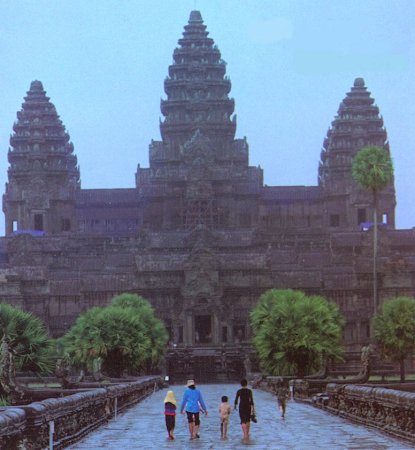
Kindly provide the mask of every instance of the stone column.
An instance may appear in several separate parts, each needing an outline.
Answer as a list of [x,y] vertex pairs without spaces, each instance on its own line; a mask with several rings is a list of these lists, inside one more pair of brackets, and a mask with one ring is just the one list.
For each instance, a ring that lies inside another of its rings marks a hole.
[[184,344],[192,346],[194,343],[194,324],[193,315],[191,310],[187,310],[186,313],[184,328]]
[[220,336],[221,331],[220,320],[219,320],[217,312],[213,310],[212,313],[212,344],[217,344],[221,342],[221,334]]

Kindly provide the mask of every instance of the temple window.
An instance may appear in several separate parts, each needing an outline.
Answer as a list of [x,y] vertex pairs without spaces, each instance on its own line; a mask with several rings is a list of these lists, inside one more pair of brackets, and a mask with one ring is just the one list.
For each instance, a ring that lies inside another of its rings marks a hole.
[[382,223],[384,224],[388,224],[388,215],[387,213],[383,213],[382,216]]
[[245,340],[245,326],[243,325],[235,325],[233,328],[234,343],[239,343]]
[[226,326],[222,326],[222,342],[224,343],[228,342],[228,327]]
[[71,229],[70,219],[66,218],[62,218],[61,221],[61,231],[70,231]]
[[357,212],[357,225],[359,225],[365,222],[367,222],[367,219],[366,208],[359,208]]
[[44,229],[43,220],[43,215],[41,214],[35,214],[34,217],[34,230],[41,231],[45,230]]
[[369,338],[370,336],[370,323],[367,321],[362,321],[361,324],[360,328],[361,330],[361,339],[364,338]]
[[330,217],[330,226],[333,227],[338,227],[340,224],[340,219],[339,214],[331,214]]

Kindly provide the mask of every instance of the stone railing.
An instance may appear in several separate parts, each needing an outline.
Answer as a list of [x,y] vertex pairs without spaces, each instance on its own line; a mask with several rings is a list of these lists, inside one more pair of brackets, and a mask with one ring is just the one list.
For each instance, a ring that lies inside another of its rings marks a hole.
[[317,405],[330,412],[353,421],[369,426],[377,428],[388,433],[408,440],[415,444],[415,393],[410,392],[406,392],[385,388],[360,385],[338,385],[333,383],[328,385],[326,392],[329,399],[325,402],[316,402]]
[[112,417],[116,417],[119,412],[147,397],[162,386],[162,379],[158,377],[145,377],[133,382],[113,385],[81,392],[61,398],[53,398],[23,406],[0,408],[0,448],[11,450],[23,449],[28,450],[46,449],[53,442],[53,449],[61,449],[77,441],[94,429],[105,423]]

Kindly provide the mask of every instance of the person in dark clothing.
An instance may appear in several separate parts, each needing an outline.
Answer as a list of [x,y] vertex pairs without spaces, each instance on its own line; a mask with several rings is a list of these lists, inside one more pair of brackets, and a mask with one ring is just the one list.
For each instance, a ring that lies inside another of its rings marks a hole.
[[243,434],[243,440],[249,440],[250,424],[251,419],[251,415],[255,412],[254,408],[254,404],[252,390],[247,387],[247,380],[243,379],[241,382],[241,388],[237,392],[235,398],[234,405],[234,409],[236,409],[239,401],[239,412]]
[[289,399],[290,393],[288,383],[286,380],[282,380],[278,383],[277,387],[276,394],[278,401],[279,408],[281,413],[281,417],[284,419],[285,418],[286,408],[286,404],[288,397]]
[[165,421],[168,434],[168,440],[174,440],[175,419],[176,411],[176,406],[177,402],[174,395],[173,391],[169,390],[166,396],[164,401],[165,409]]

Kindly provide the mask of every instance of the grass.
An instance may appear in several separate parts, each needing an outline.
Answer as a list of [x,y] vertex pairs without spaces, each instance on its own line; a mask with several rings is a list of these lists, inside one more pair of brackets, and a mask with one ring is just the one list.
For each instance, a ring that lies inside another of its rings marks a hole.
[[60,383],[56,383],[50,382],[52,383],[28,383],[27,386],[29,388],[57,388],[61,387],[61,385]]
[[[388,375],[382,378],[380,375],[374,375],[370,376],[369,381],[381,381],[388,382],[392,381],[395,382],[399,382],[400,380],[400,376],[398,375]],[[415,374],[406,374],[405,376],[405,380],[408,381],[415,381]]]

